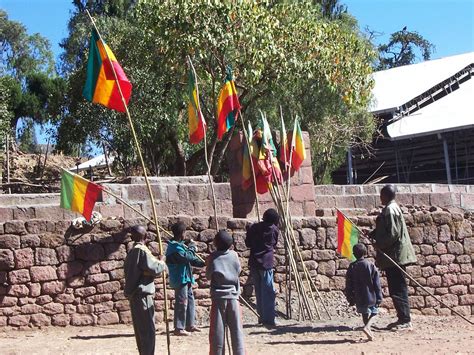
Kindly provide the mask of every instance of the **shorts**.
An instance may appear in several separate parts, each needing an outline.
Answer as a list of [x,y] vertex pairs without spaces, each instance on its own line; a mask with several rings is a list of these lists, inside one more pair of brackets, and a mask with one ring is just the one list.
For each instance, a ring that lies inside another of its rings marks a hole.
[[357,312],[363,314],[375,315],[379,313],[379,311],[378,306],[356,306]]

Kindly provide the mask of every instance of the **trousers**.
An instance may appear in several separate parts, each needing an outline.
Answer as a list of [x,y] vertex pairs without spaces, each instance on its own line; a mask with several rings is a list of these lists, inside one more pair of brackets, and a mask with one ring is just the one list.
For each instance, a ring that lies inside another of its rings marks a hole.
[[129,300],[132,319],[136,341],[138,350],[140,355],[153,355],[155,351],[155,324],[154,295],[133,295]]
[[195,325],[195,303],[192,286],[189,282],[189,284],[184,284],[180,287],[175,289],[174,321],[174,325],[175,329],[180,330],[193,328]]
[[250,270],[250,274],[253,280],[255,289],[256,296],[256,300],[257,312],[259,314],[260,320],[263,324],[274,325],[275,323],[275,301],[276,295],[273,282],[273,269],[264,270],[253,268]]
[[230,332],[233,355],[245,355],[242,317],[242,313],[238,299],[219,299],[217,300],[212,300],[210,316],[209,345],[210,343],[210,355],[225,355],[225,335],[226,329]]
[[391,297],[395,308],[397,313],[398,321],[401,323],[407,323],[411,321],[409,300],[408,299],[408,287],[405,276],[397,267],[385,268],[390,298]]

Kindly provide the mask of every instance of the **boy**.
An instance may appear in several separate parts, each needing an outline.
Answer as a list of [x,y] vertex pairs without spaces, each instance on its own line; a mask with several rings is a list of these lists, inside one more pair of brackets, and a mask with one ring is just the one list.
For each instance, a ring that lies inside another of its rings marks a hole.
[[233,239],[226,231],[222,230],[215,235],[214,244],[217,250],[209,255],[207,262],[206,277],[210,281],[212,306],[211,304],[209,341],[210,343],[210,355],[221,355],[225,353],[225,329],[228,327],[230,331],[232,346],[232,354],[237,355],[245,355],[243,336],[243,329],[240,305],[238,300],[240,293],[239,275],[241,271],[241,267],[237,252],[228,249],[233,245]]
[[273,282],[274,254],[274,250],[278,241],[279,231],[278,226],[280,217],[275,209],[267,209],[264,214],[262,222],[254,224],[248,229],[245,242],[246,246],[250,248],[249,266],[255,289],[257,310],[259,317],[259,323],[272,327],[276,325],[275,320],[275,299],[276,295]]
[[186,227],[182,221],[174,224],[171,228],[175,239],[169,241],[166,253],[166,261],[169,271],[169,279],[170,287],[175,290],[174,323],[174,334],[178,336],[189,336],[191,332],[200,332],[201,330],[195,326],[195,311],[194,298],[192,286],[195,282],[192,270],[192,266],[201,267],[205,265],[196,255],[196,245],[191,239],[188,247],[184,243],[184,235]]
[[350,305],[356,304],[357,312],[362,314],[364,325],[363,330],[369,341],[373,340],[373,336],[371,328],[374,318],[378,313],[378,307],[382,301],[382,293],[379,275],[378,271],[374,264],[365,258],[367,251],[365,245],[358,243],[353,248],[353,253],[357,260],[351,263],[346,274],[346,287],[345,294]]
[[149,249],[145,246],[146,238],[146,229],[142,226],[133,226],[131,229],[131,235],[132,239],[135,243],[134,247],[129,251],[124,263],[125,283],[124,294],[129,300],[132,319],[138,350],[140,355],[154,354],[155,350],[155,320],[154,299],[155,289],[154,278],[167,269],[165,262],[154,257]]

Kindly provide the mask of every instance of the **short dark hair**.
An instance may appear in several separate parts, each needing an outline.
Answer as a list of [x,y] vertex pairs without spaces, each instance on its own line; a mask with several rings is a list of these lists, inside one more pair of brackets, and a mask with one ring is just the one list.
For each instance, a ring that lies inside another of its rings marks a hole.
[[361,243],[357,243],[353,248],[353,253],[357,260],[367,255],[367,249],[365,245]]
[[280,218],[279,214],[278,213],[275,209],[271,208],[265,211],[263,215],[263,221],[271,224],[278,225]]
[[135,225],[130,228],[131,236],[132,240],[136,242],[139,242],[145,239],[146,239],[146,229],[144,226],[140,225]]
[[183,237],[183,235],[186,230],[186,225],[182,222],[178,222],[174,224],[173,224],[171,228],[172,232],[174,236],[174,239],[178,239]]
[[386,197],[390,200],[396,199],[395,198],[396,194],[396,190],[394,185],[388,184],[390,185],[385,185],[381,190],[380,194],[385,196]]
[[233,242],[233,238],[228,232],[224,230],[220,230],[215,236],[214,241],[215,239],[215,245],[218,251],[225,251],[229,249],[232,246]]

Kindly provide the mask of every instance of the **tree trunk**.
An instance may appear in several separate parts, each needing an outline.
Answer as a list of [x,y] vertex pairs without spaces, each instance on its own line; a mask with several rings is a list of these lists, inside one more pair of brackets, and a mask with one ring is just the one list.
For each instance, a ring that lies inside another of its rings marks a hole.
[[180,176],[186,176],[186,162],[185,155],[183,147],[181,143],[178,139],[176,135],[176,132],[173,132],[169,134],[169,139],[174,150],[175,150],[176,156],[175,170],[175,175]]
[[235,128],[236,130],[237,121],[232,128],[223,141],[217,148],[216,160],[214,165],[211,169],[211,172],[212,176],[216,175],[218,170],[219,169],[224,157],[226,151],[231,139],[232,139]]

